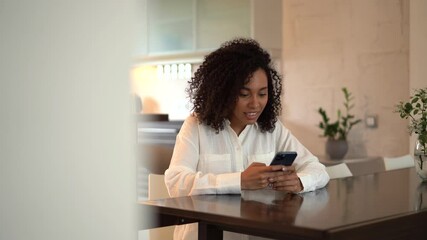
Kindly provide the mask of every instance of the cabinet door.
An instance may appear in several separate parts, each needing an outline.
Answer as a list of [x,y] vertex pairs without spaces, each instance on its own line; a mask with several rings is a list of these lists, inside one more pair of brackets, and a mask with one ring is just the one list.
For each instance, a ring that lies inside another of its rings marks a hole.
[[215,49],[219,47],[221,43],[222,43],[236,37],[251,37],[250,23],[251,13],[250,0],[214,0],[216,1],[208,0],[197,0],[196,5],[196,13],[197,17],[196,26],[196,46],[198,50],[206,50]]
[[193,35],[194,13],[193,0],[147,0],[148,32],[148,53],[150,54],[174,52],[189,51],[194,51],[194,39]]

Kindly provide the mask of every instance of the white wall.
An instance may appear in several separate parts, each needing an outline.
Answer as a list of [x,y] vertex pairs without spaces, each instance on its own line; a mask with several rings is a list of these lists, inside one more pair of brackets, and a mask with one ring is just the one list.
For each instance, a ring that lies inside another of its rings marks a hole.
[[[410,69],[410,94],[412,95],[414,89],[419,88],[423,88],[427,87],[427,69],[425,64],[427,61],[427,29],[426,25],[427,21],[427,1],[423,0],[411,0],[410,3]],[[417,136],[413,135],[410,142],[410,147],[409,151],[413,152],[416,137]]]
[[[299,139],[315,154],[324,155],[324,144],[327,139],[319,137],[323,132],[317,126],[321,119],[316,109],[323,106],[332,120],[336,120],[336,112],[338,108],[343,109],[343,95],[340,88],[346,87],[353,93],[355,106],[351,113],[362,119],[370,115],[376,115],[378,119],[378,128],[368,128],[363,124],[356,125],[349,134],[350,149],[347,157],[382,156],[398,156],[408,153],[408,146],[406,124],[393,109],[400,100],[408,99],[409,79],[409,0],[325,0],[319,1],[297,0],[284,0],[283,8],[284,44],[283,58],[285,79],[284,84],[284,119],[286,124]],[[425,28],[425,21],[420,24]]]
[[88,0],[61,1],[55,0],[0,0],[0,7],[0,203],[0,240],[95,239],[137,239],[137,229],[135,161],[133,152],[134,134],[130,118],[129,71],[134,43],[134,30],[139,7],[134,0],[117,1]]
[[427,61],[427,29],[426,25],[427,21],[427,1],[423,0],[411,0],[410,3],[410,93],[413,94],[413,89],[427,87],[427,69],[425,64]]

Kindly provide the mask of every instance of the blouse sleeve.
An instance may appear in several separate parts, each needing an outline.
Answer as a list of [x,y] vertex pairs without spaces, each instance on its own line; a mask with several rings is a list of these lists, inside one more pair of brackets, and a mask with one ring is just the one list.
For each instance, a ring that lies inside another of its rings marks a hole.
[[240,181],[241,172],[216,174],[198,171],[199,157],[199,125],[196,117],[191,116],[185,120],[177,137],[174,150],[169,168],[165,172],[165,182],[170,196],[174,197],[191,195],[210,194],[238,194],[241,192]]
[[277,133],[276,138],[278,149],[275,151],[296,151],[298,155],[294,163],[297,173],[298,177],[299,177],[303,186],[303,192],[313,191],[320,188],[324,187],[329,181],[329,176],[326,171],[324,165],[320,163],[317,157],[315,156],[302,144],[299,141],[296,137],[292,135],[290,131],[284,127],[282,123],[279,120],[276,124],[276,129]]

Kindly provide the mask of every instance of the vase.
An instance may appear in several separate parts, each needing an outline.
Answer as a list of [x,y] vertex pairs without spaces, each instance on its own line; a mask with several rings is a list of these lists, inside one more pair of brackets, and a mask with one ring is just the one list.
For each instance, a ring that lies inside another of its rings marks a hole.
[[348,150],[348,144],[346,140],[342,140],[328,139],[326,143],[326,152],[331,160],[342,160],[346,154]]
[[423,182],[426,181],[427,181],[427,151],[426,146],[424,146],[418,139],[416,143],[415,142],[414,156],[414,160],[416,172]]
[[415,202],[415,210],[417,211],[421,211],[427,207],[427,202],[425,201],[427,198],[427,182],[420,182],[418,186],[416,191]]

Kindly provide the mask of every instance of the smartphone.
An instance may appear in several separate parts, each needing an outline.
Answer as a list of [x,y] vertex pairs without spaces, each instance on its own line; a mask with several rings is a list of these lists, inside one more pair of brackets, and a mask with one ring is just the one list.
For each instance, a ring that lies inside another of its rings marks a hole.
[[291,166],[293,162],[296,158],[297,156],[297,152],[293,151],[283,151],[276,153],[276,154],[272,161],[270,165],[280,165]]

